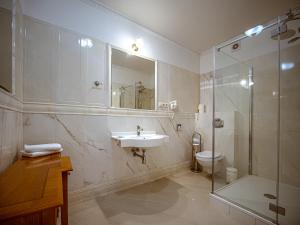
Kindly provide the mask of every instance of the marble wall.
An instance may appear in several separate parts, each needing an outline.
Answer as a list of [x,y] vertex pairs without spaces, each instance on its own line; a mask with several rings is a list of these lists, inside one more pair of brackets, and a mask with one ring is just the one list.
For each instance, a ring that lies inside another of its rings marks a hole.
[[22,131],[23,133],[22,125],[23,127],[22,118],[22,113],[10,110],[6,110],[6,109],[0,107],[0,173],[2,172],[18,158],[18,153],[22,148]]
[[[24,59],[24,107],[23,124],[24,143],[31,144],[54,142],[62,143],[64,150],[63,154],[71,156],[74,167],[74,171],[70,177],[70,190],[74,192],[95,189],[99,190],[114,184],[122,184],[130,179],[136,178],[135,182],[140,182],[146,177],[155,172],[157,176],[170,168],[187,166],[191,158],[191,139],[194,128],[194,116],[199,100],[199,75],[162,62],[158,62],[158,101],[168,102],[177,99],[179,106],[175,113],[166,111],[140,111],[124,109],[113,109],[109,108],[108,93],[107,52],[106,44],[96,39],[36,20],[25,16],[25,27],[26,31]],[[145,130],[152,130],[170,136],[170,141],[159,148],[147,150],[147,164],[142,164],[140,158],[134,157],[129,149],[121,149],[111,140],[111,132],[118,131],[135,131],[138,124]],[[77,43],[81,38],[89,38],[94,43],[92,48],[83,47]],[[95,88],[93,83],[96,79],[105,85],[101,88]],[[176,123],[182,124],[182,130],[176,131]]]
[[[105,53],[106,45],[95,39],[63,29],[48,24],[25,16],[25,20],[24,57],[24,102],[68,104],[103,106],[107,104],[108,80],[106,76],[106,57]],[[92,48],[80,46],[80,40],[90,38],[94,46]],[[96,80],[105,84],[102,89],[94,87],[94,83]]]
[[[249,104],[248,100],[249,94],[248,89],[241,87],[240,81],[244,76],[240,67],[238,64],[232,64],[231,66],[220,69],[216,71],[215,104],[216,118],[219,118],[224,121],[224,127],[215,130],[215,149],[224,155],[223,168],[219,174],[224,178],[225,176],[225,167],[236,167],[238,170],[239,177],[248,173],[248,156],[249,146],[248,142],[249,134]],[[200,100],[201,104],[205,105],[205,112],[198,114],[196,122],[196,130],[201,133],[203,140],[203,149],[208,150],[212,150],[212,138],[213,98],[213,76],[211,72],[200,75]]]
[[16,1],[12,1],[13,15],[12,44],[13,42],[12,49],[12,93],[9,93],[1,89],[0,90],[0,173],[2,172],[12,163],[18,158],[18,153],[21,149],[23,144],[23,138],[22,109],[22,101],[23,89],[22,85],[23,75],[23,40],[22,36],[23,32],[23,23],[22,12],[20,4],[18,0],[14,0]]
[[160,62],[158,65],[158,102],[169,102],[177,99],[178,109],[177,107],[176,112],[182,113],[189,112],[196,112],[199,103],[200,87],[199,89],[200,80],[199,75],[196,74],[175,66]]
[[[300,44],[298,40],[295,46],[281,50],[281,62],[284,63],[290,62],[294,63],[294,67],[290,69],[281,71],[281,79],[280,84],[281,92],[280,115],[280,159],[280,182],[289,184],[300,188],[300,166],[299,162],[300,158],[300,153],[299,149],[300,143],[300,58],[299,54],[300,50]],[[300,24],[300,22],[298,22],[298,27]]]
[[[194,126],[193,119],[187,118],[180,118],[170,119],[169,117],[153,118],[141,117],[85,115],[34,114],[24,114],[24,142],[32,144],[54,142],[62,143],[64,150],[63,154],[71,157],[74,167],[74,171],[70,177],[70,190],[76,190],[84,188],[91,185],[104,185],[118,181],[122,181],[132,177],[140,176],[156,169],[161,169],[175,165],[179,165],[190,160],[191,156],[190,154],[191,145],[190,141]],[[111,132],[118,131],[134,131],[138,124],[146,130],[154,130],[162,134],[170,135],[170,141],[161,147],[147,151],[147,163],[142,165],[141,158],[133,157],[130,149],[123,149],[117,146],[115,142],[111,139]],[[183,123],[183,131],[177,132],[175,127],[177,122]]]

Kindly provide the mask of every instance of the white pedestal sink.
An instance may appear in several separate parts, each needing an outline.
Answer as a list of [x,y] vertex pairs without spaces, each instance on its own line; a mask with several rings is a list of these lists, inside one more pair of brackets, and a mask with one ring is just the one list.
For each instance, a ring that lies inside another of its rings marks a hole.
[[148,148],[157,147],[167,142],[169,142],[169,136],[165,135],[156,134],[156,132],[152,131],[143,131],[138,137],[137,132],[112,132],[112,139],[116,140],[118,145],[118,146],[122,147],[137,148]]

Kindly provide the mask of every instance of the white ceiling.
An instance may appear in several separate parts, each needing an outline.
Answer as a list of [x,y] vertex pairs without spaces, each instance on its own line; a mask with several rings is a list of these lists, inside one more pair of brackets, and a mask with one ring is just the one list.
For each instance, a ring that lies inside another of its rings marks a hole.
[[181,45],[186,48],[199,53],[215,45],[231,38],[258,24],[267,22],[275,17],[284,13],[289,9],[300,5],[300,0],[94,0],[137,23]]

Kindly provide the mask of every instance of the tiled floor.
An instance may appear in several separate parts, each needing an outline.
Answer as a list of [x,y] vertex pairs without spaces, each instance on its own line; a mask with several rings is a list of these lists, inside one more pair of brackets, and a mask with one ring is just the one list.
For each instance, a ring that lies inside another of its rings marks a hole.
[[70,205],[70,224],[73,225],[134,225],[195,225],[238,225],[233,221],[225,214],[224,209],[219,207],[210,199],[209,194],[211,186],[211,181],[202,174],[195,174],[189,171],[185,171],[172,176],[160,179],[156,181],[138,186],[130,189],[76,204]]

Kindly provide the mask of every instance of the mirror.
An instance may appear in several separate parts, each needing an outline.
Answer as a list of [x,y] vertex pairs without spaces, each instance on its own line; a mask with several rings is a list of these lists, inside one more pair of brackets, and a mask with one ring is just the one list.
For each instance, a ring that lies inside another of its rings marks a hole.
[[139,57],[135,55],[131,55],[118,49],[112,48],[111,51],[111,107],[122,108],[142,109],[151,110],[155,110],[155,76],[156,78],[155,69],[155,61],[154,61]]
[[9,1],[5,0],[6,1],[0,1],[0,88],[6,91],[11,93],[12,91],[12,9],[12,1],[10,0]]

